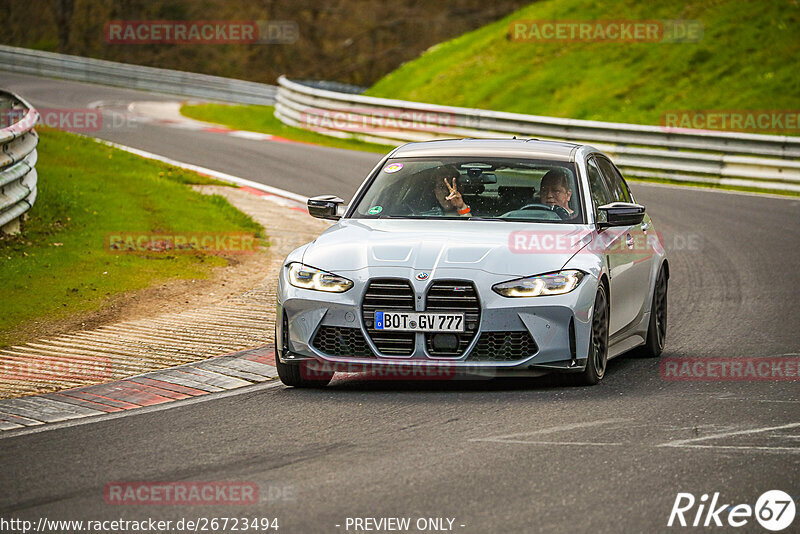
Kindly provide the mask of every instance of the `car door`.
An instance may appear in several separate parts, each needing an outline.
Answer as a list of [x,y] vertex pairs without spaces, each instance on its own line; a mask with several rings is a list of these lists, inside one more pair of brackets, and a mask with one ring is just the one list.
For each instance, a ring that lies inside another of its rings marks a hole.
[[[610,313],[609,334],[612,335],[625,325],[619,312],[622,308],[624,303],[624,266],[620,263],[623,259],[617,251],[626,245],[621,241],[626,228],[610,227],[599,230],[598,241],[603,249],[603,260],[608,270],[610,289],[609,299],[610,307]],[[605,222],[604,218],[605,214],[596,209],[600,206],[613,202],[614,200],[606,182],[595,160],[594,156],[590,156],[586,161],[587,174],[595,219],[597,223]]]
[[[637,323],[647,309],[651,276],[655,255],[646,232],[649,226],[649,216],[642,223],[626,227],[618,227],[621,232],[620,245],[613,250],[612,264],[616,265],[612,277],[616,279],[612,281],[612,297],[616,293],[615,309],[611,316],[612,325],[611,332],[623,329],[632,323]],[[622,202],[633,202],[633,198],[619,170],[606,158],[597,154],[595,158],[613,201]]]

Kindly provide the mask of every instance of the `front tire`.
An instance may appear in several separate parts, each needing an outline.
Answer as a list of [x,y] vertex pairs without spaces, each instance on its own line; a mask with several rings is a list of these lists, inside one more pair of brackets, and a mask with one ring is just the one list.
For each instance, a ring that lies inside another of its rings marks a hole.
[[277,328],[275,338],[275,358],[278,375],[283,384],[287,386],[296,387],[317,388],[326,386],[333,378],[334,372],[315,369],[310,369],[306,362],[302,361],[297,363],[290,364],[281,362],[280,356],[286,353],[288,346],[288,321],[284,315],[280,347],[278,341]]
[[654,288],[653,299],[651,305],[650,318],[645,345],[640,348],[637,353],[640,357],[655,358],[660,356],[665,345],[667,326],[667,298],[668,282],[663,265],[659,270]]
[[572,385],[587,386],[598,384],[604,376],[607,363],[608,349],[609,311],[607,295],[604,285],[601,283],[598,287],[593,311],[591,335],[586,367],[583,372],[569,376]]

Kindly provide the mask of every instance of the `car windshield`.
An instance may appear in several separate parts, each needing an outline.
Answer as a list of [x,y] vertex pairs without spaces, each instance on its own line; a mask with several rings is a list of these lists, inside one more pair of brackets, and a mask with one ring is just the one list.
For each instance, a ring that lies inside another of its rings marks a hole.
[[349,216],[355,218],[401,218],[486,220],[558,223],[580,223],[584,221],[579,195],[574,164],[566,161],[475,157],[454,158],[397,158],[387,160],[363,193],[359,196]]

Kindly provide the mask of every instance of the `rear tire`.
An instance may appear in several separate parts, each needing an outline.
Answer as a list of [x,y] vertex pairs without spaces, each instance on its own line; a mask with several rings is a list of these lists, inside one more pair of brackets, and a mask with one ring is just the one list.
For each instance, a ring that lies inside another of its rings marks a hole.
[[602,282],[598,287],[593,311],[591,336],[586,366],[583,372],[566,376],[571,385],[584,386],[597,385],[604,376],[607,364],[608,346],[608,327],[609,321],[607,293]]
[[282,363],[280,356],[286,353],[288,346],[288,322],[284,315],[280,347],[278,342],[277,329],[275,339],[275,358],[278,375],[283,384],[287,386],[302,388],[317,388],[326,386],[333,378],[335,372],[309,368],[308,363],[303,361],[296,363]]
[[639,348],[636,354],[641,357],[652,358],[656,358],[660,356],[665,345],[667,326],[667,297],[668,283],[663,266],[659,270],[654,287],[653,299],[651,304],[650,317],[645,345]]

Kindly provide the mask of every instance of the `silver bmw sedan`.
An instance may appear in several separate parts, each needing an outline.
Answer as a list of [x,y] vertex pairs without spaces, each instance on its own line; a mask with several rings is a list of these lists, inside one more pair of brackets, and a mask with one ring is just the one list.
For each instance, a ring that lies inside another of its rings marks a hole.
[[669,267],[662,243],[644,206],[637,204],[624,178],[607,156],[590,146],[548,141],[515,139],[460,139],[405,144],[389,153],[366,178],[349,206],[331,194],[308,199],[310,215],[337,221],[314,241],[298,248],[287,256],[279,275],[276,324],[276,365],[283,384],[298,387],[318,387],[328,384],[336,372],[370,371],[375,375],[410,379],[462,376],[536,375],[558,372],[575,385],[592,385],[602,381],[608,359],[632,350],[646,356],[659,357],[665,345]]

